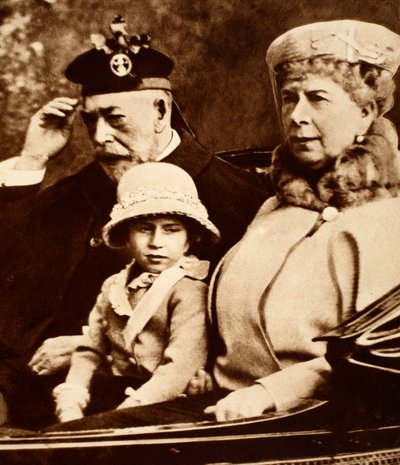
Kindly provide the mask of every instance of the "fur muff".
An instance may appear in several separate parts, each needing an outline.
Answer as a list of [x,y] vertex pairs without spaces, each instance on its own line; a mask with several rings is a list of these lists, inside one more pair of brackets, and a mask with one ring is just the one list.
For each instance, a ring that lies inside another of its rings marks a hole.
[[299,206],[318,211],[322,211],[326,206],[333,206],[339,209],[356,206],[375,200],[397,196],[400,183],[398,141],[396,132],[391,122],[381,116],[374,122],[362,143],[356,143],[349,147],[344,153],[333,159],[331,164],[323,170],[312,171],[297,163],[286,144],[277,148],[274,153],[272,163],[272,178],[278,199],[283,203]]

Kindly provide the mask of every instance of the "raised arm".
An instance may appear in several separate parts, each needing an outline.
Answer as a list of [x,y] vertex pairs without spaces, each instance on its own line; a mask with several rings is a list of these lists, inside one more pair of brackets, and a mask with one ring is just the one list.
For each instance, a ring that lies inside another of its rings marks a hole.
[[76,115],[76,110],[79,102],[77,98],[59,97],[49,102],[45,105],[32,116],[27,132],[23,149],[14,167],[15,170],[41,170],[45,168],[49,159],[59,154],[68,142],[72,132],[73,123]]

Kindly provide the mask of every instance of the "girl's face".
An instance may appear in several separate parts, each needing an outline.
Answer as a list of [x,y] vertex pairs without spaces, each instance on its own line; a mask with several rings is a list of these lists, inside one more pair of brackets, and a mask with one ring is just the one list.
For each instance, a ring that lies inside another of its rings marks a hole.
[[153,217],[145,217],[134,220],[129,224],[129,232],[127,245],[138,264],[143,270],[153,273],[159,273],[173,266],[188,251],[189,245],[187,229],[184,224],[178,217],[171,215]]
[[298,161],[311,169],[323,168],[330,160],[337,157],[348,147],[353,144],[356,136],[365,134],[372,121],[372,111],[368,108],[362,108],[355,103],[341,86],[330,78],[312,75],[306,79],[299,81],[289,81],[281,89],[282,103],[282,118],[284,133],[293,154]]

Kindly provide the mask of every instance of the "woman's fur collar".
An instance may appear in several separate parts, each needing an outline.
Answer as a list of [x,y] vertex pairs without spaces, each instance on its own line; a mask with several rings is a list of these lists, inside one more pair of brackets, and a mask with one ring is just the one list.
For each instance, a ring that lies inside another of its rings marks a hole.
[[323,171],[312,172],[297,164],[286,145],[278,147],[274,152],[272,164],[272,179],[276,190],[277,196],[282,203],[300,206],[321,212],[327,206],[334,206],[339,209],[349,207],[357,206],[367,202],[383,198],[396,197],[399,189],[399,153],[397,149],[397,134],[391,122],[382,117],[376,120],[362,143],[352,145],[341,155],[332,161],[332,165]]

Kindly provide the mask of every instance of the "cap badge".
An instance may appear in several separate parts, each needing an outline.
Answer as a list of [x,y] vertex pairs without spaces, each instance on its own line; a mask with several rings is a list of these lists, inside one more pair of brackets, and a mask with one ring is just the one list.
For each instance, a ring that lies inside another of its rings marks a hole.
[[109,62],[111,71],[118,77],[124,77],[130,74],[133,77],[137,77],[131,73],[132,67],[132,62],[129,54],[137,54],[141,48],[149,48],[151,39],[149,35],[145,34],[135,35],[129,36],[126,29],[126,20],[119,15],[113,19],[110,27],[114,37],[108,39],[102,34],[91,34],[91,41],[97,50],[102,50],[108,55],[113,54]]
[[114,55],[113,55],[111,59],[110,60],[110,67],[112,72],[119,77],[123,77],[129,75],[132,69],[132,63],[129,57],[129,56],[124,53],[118,53]]

